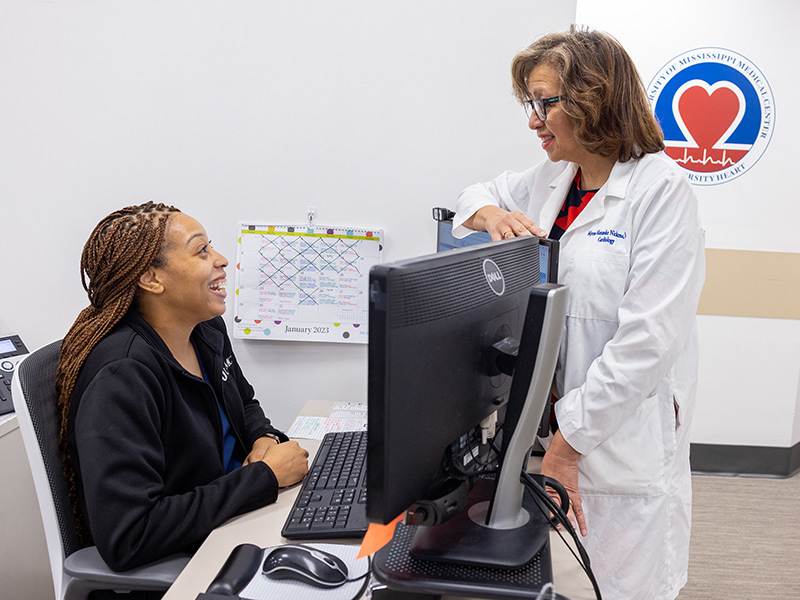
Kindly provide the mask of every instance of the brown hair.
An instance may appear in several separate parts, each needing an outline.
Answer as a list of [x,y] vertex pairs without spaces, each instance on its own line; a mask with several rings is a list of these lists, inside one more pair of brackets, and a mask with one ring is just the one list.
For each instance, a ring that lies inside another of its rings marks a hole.
[[644,87],[633,61],[618,41],[606,33],[578,29],[574,24],[568,32],[545,35],[515,57],[512,62],[513,91],[520,102],[531,99],[527,86],[527,79],[533,69],[541,65],[553,68],[559,75],[561,94],[566,97],[560,104],[563,109],[575,122],[575,137],[579,144],[592,153],[613,157],[622,162],[664,149],[663,134],[650,109]]
[[91,304],[81,312],[62,341],[60,358],[56,378],[57,399],[60,418],[60,443],[64,472],[68,485],[79,535],[84,543],[88,543],[90,536],[81,515],[77,495],[76,475],[68,452],[68,421],[72,395],[79,372],[91,350],[120,320],[134,303],[140,276],[151,266],[159,266],[163,261],[163,245],[167,223],[171,212],[180,212],[175,207],[150,202],[141,205],[127,207],[112,213],[99,222],[91,234],[83,249],[80,266],[82,283]]

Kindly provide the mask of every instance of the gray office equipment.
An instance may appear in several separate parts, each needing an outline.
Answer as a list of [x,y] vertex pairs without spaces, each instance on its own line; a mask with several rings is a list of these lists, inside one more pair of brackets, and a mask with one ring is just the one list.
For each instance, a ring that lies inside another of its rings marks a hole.
[[13,412],[14,408],[12,400],[11,387],[11,383],[17,364],[28,354],[28,350],[18,335],[8,335],[4,336],[0,336],[0,415]]

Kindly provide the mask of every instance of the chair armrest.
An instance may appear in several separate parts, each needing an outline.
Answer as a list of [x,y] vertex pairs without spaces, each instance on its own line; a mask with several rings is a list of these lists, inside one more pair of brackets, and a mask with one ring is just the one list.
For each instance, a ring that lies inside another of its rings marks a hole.
[[109,585],[113,589],[122,590],[126,589],[150,591],[156,591],[167,590],[172,584],[191,558],[190,554],[174,554],[134,569],[118,572],[111,570],[99,554],[96,546],[90,546],[73,553],[64,561],[64,573],[76,579],[98,582]]

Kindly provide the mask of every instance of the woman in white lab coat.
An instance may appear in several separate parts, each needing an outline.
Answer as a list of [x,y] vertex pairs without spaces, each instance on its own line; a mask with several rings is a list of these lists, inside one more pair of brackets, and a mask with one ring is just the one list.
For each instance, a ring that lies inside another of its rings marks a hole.
[[688,430],[694,410],[698,357],[695,315],[704,277],[704,236],[693,191],[677,166],[663,152],[663,136],[648,107],[643,85],[630,58],[617,41],[605,34],[572,29],[569,33],[547,35],[514,58],[512,69],[516,96],[529,110],[529,127],[537,134],[549,160],[521,173],[506,172],[490,182],[469,187],[459,196],[453,233],[461,237],[475,230],[487,230],[495,240],[521,235],[561,237],[559,281],[570,286],[567,318],[554,383],[555,432],[548,440],[542,471],[564,483],[570,494],[571,516],[580,527],[604,600],[655,600],[675,598],[687,579],[691,510],[691,489]]

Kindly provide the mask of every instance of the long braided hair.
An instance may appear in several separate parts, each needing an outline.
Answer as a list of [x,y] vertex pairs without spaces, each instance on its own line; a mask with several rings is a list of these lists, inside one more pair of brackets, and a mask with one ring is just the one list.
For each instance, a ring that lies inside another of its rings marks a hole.
[[89,544],[91,537],[82,516],[78,500],[76,474],[68,451],[68,421],[72,395],[79,372],[91,350],[120,320],[134,304],[139,277],[151,266],[159,266],[163,262],[162,249],[167,224],[171,212],[181,212],[174,207],[150,202],[141,205],[127,207],[112,213],[98,223],[84,246],[80,263],[82,283],[91,304],[81,312],[62,341],[60,357],[56,378],[57,400],[60,419],[60,449],[78,534],[84,544]]

